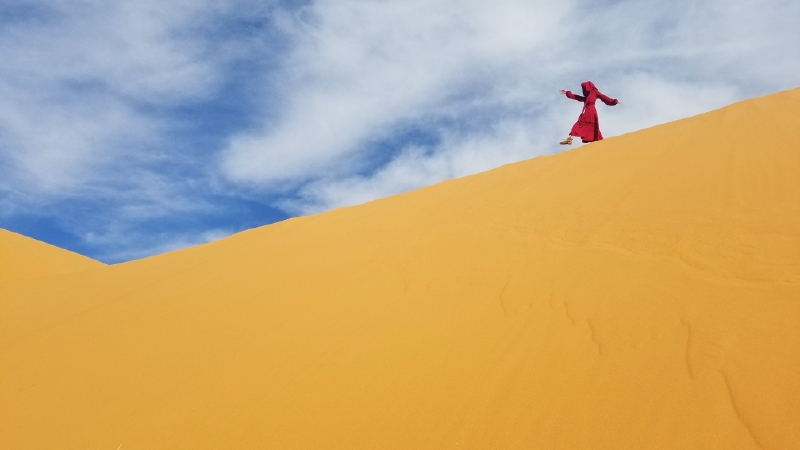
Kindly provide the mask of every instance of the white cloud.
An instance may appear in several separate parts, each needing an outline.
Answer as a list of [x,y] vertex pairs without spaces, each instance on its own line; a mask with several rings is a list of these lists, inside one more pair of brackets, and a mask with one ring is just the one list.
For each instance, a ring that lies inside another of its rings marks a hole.
[[308,12],[306,22],[295,22],[296,46],[281,76],[287,96],[283,113],[276,123],[269,123],[251,133],[234,137],[225,155],[225,171],[233,180],[263,182],[291,180],[330,171],[338,158],[357,152],[361,144],[391,133],[393,127],[404,122],[419,120],[431,108],[469,88],[488,71],[497,71],[517,58],[525,58],[558,32],[558,26],[569,9],[570,2],[498,0],[489,7],[482,1],[419,0],[396,2],[368,2],[353,0],[315,3]]
[[[556,94],[558,88],[577,89],[580,82],[591,78],[606,94],[623,99],[621,107],[600,107],[601,124],[607,137],[713,109],[743,98],[800,85],[800,43],[793,29],[800,18],[800,2],[793,0],[678,0],[666,3],[655,0],[497,0],[356,0],[291,2],[264,0],[23,0],[0,4],[0,219],[28,214],[68,216],[67,231],[112,261],[202,241],[203,230],[240,230],[244,221],[226,207],[252,211],[247,226],[270,214],[269,204],[300,215],[358,203],[562,149],[558,144],[576,119],[581,106]],[[195,231],[168,231],[177,222]],[[198,116],[201,124],[186,124]]]
[[0,130],[3,136],[0,153],[6,163],[6,177],[14,177],[16,185],[34,191],[55,192],[83,185],[97,173],[102,174],[109,161],[129,156],[130,152],[154,144],[165,127],[150,115],[139,110],[140,105],[172,104],[198,99],[213,91],[217,76],[211,61],[204,58],[202,44],[184,34],[185,28],[197,25],[199,15],[206,14],[212,9],[211,1],[178,1],[164,2],[149,0],[131,2],[61,1],[28,1],[16,6],[17,13],[4,22],[0,37],[3,43],[0,77]]
[[[224,172],[233,181],[270,187],[300,180],[299,197],[282,201],[283,208],[296,213],[309,213],[354,204],[532,156],[558,151],[557,138],[565,136],[580,109],[553,94],[560,87],[576,89],[579,82],[592,78],[607,94],[623,99],[623,106],[600,111],[606,137],[709,111],[747,96],[762,94],[800,82],[797,67],[800,47],[790,25],[800,17],[796,2],[776,0],[771,2],[706,0],[673,3],[632,1],[606,3],[508,0],[498,2],[433,0],[394,2],[315,2],[292,27],[297,42],[281,73],[283,114],[249,133],[234,136],[223,155]],[[439,135],[440,142],[433,145],[400,145],[391,161],[376,169],[365,168],[372,143],[390,140],[395,132],[416,128]]]
[[[187,117],[212,115],[222,88],[231,83],[233,63],[265,55],[259,26],[275,2],[267,0],[24,0],[0,3],[0,207],[0,226],[38,232],[41,240],[53,236],[109,262],[203,241],[204,229],[226,229],[219,224],[203,224],[201,218],[224,214],[205,197],[218,188],[210,186],[215,168],[202,165],[212,157],[191,146],[201,140],[192,134],[203,127],[186,123]],[[166,224],[190,228],[172,231]],[[187,115],[179,111],[197,111]]]
[[[92,175],[92,170],[101,167],[118,153],[129,142],[144,141],[156,131],[157,125],[148,119],[137,114],[128,106],[110,98],[85,100],[93,108],[104,111],[103,115],[88,110],[83,105],[50,104],[29,99],[24,95],[14,98],[13,94],[6,96],[7,102],[0,107],[0,121],[5,132],[3,145],[6,157],[16,172],[6,173],[7,180],[35,191],[56,192],[63,189],[70,189]],[[0,95],[15,90],[0,88]]]

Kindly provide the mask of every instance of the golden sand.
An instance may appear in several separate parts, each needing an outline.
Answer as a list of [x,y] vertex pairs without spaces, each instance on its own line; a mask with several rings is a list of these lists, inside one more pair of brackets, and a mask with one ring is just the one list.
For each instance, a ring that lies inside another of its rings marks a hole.
[[18,449],[800,449],[800,133],[800,89],[739,103],[713,112],[370,203],[254,229],[214,243],[115,266],[88,264],[82,272],[63,273],[79,266],[73,255],[13,243],[20,237],[0,233],[0,268],[35,259],[37,269],[0,278],[0,449]]
[[0,283],[11,281],[26,280],[54,275],[70,273],[103,266],[103,264],[85,257],[24,236],[0,229]]

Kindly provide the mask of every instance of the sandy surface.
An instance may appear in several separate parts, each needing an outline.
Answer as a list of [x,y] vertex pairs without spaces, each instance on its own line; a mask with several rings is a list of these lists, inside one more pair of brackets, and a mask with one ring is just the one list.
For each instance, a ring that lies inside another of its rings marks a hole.
[[21,235],[0,229],[0,283],[38,278],[81,271],[93,268],[103,267],[103,264],[85,257]]
[[[714,112],[363,205],[259,228],[210,244],[129,263],[34,279],[0,281],[0,448],[5,449],[599,449],[800,449],[800,133],[800,89],[737,104]],[[30,256],[25,246],[20,253],[1,256],[3,262]],[[4,246],[18,237],[2,232],[0,246]],[[50,250],[39,255],[55,260],[64,256]]]

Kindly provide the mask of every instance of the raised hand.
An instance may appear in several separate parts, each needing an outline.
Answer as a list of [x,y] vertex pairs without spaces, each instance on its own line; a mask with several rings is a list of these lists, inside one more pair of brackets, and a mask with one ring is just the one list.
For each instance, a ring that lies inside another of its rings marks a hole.
[[566,90],[562,89],[558,91],[560,92],[558,93],[562,94],[566,94]]

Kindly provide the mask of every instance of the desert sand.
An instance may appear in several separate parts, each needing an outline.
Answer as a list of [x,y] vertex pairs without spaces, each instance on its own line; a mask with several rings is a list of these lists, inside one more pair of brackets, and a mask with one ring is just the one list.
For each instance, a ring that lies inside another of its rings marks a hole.
[[0,449],[800,449],[800,133],[800,88],[739,103],[712,112],[358,206],[272,224],[205,245],[108,267],[4,231],[0,238]]
[[21,235],[0,228],[0,282],[25,280],[61,274],[71,273],[104,266],[103,264],[88,258]]

